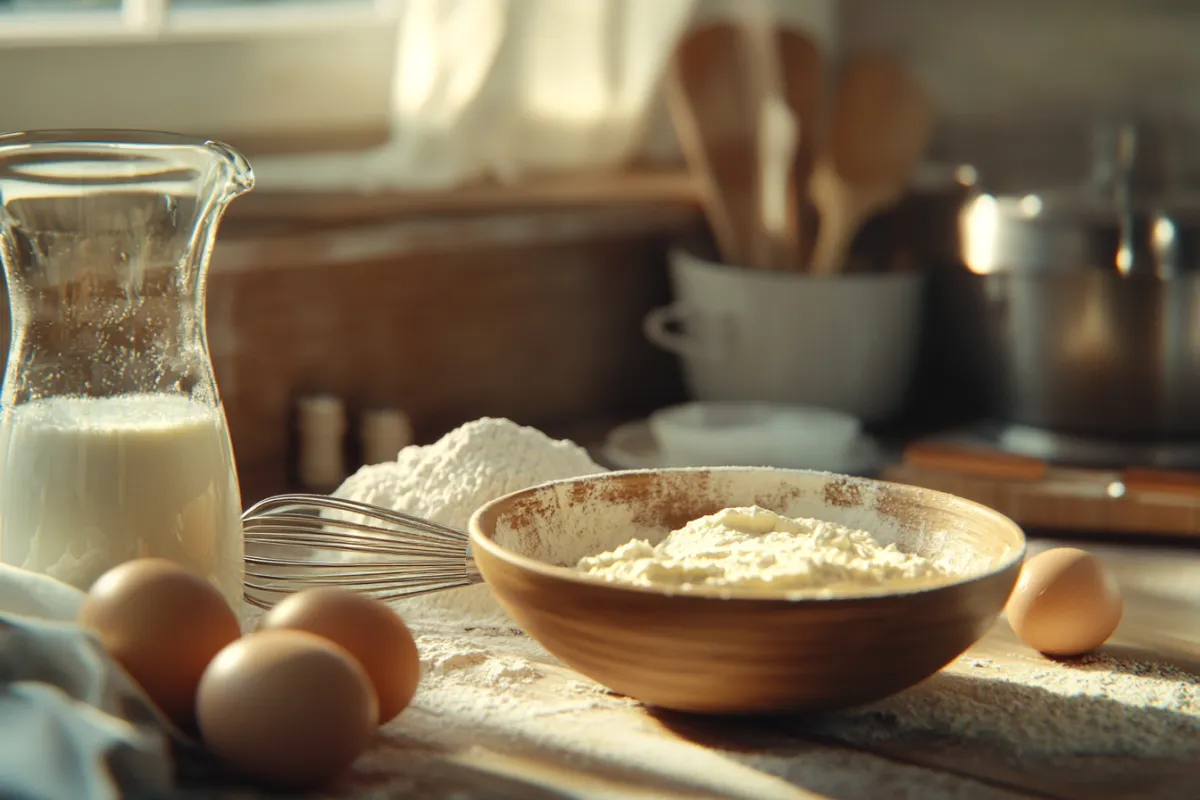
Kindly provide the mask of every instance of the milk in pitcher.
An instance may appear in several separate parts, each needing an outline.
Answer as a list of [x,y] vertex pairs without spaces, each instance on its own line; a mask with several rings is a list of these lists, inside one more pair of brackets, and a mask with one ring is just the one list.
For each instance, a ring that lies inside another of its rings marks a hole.
[[42,572],[85,591],[108,568],[137,557],[163,557],[189,567],[211,579],[236,609],[242,602],[243,551],[240,521],[240,495],[222,411],[180,395],[133,394],[99,398],[61,397],[33,401],[7,409],[0,427],[0,562]]

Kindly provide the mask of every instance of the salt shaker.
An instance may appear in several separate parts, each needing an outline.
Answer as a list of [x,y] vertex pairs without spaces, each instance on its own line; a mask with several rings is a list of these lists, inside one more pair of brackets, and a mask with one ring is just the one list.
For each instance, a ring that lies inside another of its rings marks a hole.
[[298,458],[298,477],[303,487],[308,490],[327,492],[337,488],[345,476],[344,442],[346,431],[346,411],[341,398],[327,394],[318,394],[300,398],[297,403],[298,409],[297,431],[299,439]]
[[411,422],[407,415],[398,409],[385,408],[365,411],[362,417],[360,431],[363,463],[369,465],[395,460],[399,451],[413,442]]

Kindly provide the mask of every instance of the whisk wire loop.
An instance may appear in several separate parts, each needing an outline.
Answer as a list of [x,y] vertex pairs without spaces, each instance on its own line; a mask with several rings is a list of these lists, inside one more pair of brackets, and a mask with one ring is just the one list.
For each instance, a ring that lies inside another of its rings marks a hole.
[[245,550],[244,596],[249,604],[266,610],[290,593],[317,586],[336,586],[361,592],[387,602],[482,582],[473,558],[467,533],[405,513],[347,499],[313,494],[289,494],[271,497],[254,504],[242,516]]

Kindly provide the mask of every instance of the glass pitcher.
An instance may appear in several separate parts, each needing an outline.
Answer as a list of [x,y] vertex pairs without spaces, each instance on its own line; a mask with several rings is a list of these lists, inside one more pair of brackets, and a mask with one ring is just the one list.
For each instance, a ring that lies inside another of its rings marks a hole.
[[205,324],[206,270],[220,219],[229,202],[254,186],[247,160],[224,144],[172,134],[119,131],[78,131],[0,134],[0,253],[7,281],[11,319],[11,339],[0,399],[0,562],[44,573],[85,590],[106,570],[129,559],[152,556],[174,560],[207,576],[236,608],[241,606],[243,558],[240,494],[226,422],[209,356]]

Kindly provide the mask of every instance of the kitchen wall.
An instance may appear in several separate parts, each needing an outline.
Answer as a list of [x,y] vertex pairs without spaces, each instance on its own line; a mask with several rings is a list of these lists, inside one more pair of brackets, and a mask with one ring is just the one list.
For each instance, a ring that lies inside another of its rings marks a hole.
[[1180,182],[1194,183],[1200,176],[1200,150],[1193,146],[1200,123],[1200,3],[1187,0],[839,0],[837,30],[842,53],[880,46],[904,56],[932,92],[938,104],[939,128],[932,156],[939,160],[973,163],[989,183],[1023,188],[1079,179],[1087,167],[1088,126],[1098,120],[1125,117],[1145,121],[1144,142],[1153,147],[1155,159]]
[[[566,435],[593,421],[633,416],[681,397],[681,384],[673,360],[650,346],[641,334],[642,315],[668,298],[662,255],[665,238],[696,223],[692,209],[644,208],[635,204],[627,208],[531,213],[496,213],[348,225],[326,230],[265,234],[257,224],[247,233],[235,214],[214,255],[209,292],[209,347],[226,408],[246,501],[290,488],[294,399],[304,392],[331,392],[345,399],[352,417],[365,407],[399,407],[411,415],[418,440],[427,442],[466,420],[495,414]],[[358,456],[351,441],[347,454],[351,468]]]

